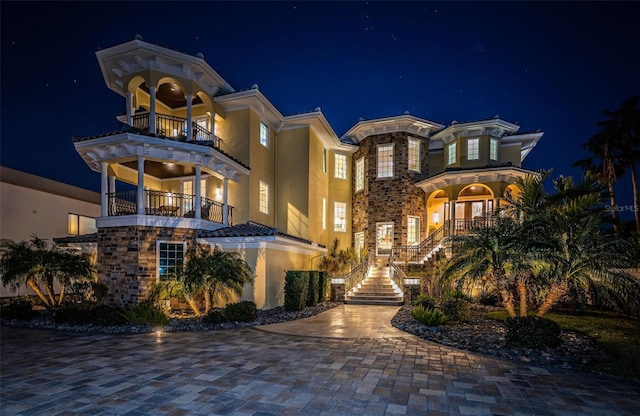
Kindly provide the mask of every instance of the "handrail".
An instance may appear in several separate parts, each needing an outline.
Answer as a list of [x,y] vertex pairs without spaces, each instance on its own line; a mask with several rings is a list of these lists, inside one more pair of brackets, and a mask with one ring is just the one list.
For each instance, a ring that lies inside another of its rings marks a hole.
[[[205,143],[209,142],[213,143],[213,147],[217,149],[221,149],[222,140],[192,120],[192,138],[188,140],[187,135],[187,119],[167,114],[156,113],[156,133],[158,136],[180,141],[199,142]],[[132,127],[145,131],[149,131],[149,126],[150,112],[146,111],[131,116]]]
[[399,263],[416,263],[420,261],[439,244],[439,242],[450,234],[450,223],[447,219],[444,224],[433,232],[424,240],[420,244],[412,246],[397,246],[392,248],[392,252],[389,258],[390,264]]
[[404,287],[405,279],[407,279],[407,276],[401,268],[392,263],[391,262],[389,268],[390,278],[403,293],[404,291]]
[[370,253],[362,262],[357,265],[349,272],[344,276],[345,290],[345,294],[349,293],[355,286],[365,279],[368,273],[369,267],[373,263],[372,258],[373,257]]

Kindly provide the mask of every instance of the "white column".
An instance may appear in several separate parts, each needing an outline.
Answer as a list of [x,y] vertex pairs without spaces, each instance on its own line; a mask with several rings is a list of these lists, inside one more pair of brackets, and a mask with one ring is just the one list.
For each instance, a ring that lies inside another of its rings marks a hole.
[[149,87],[150,95],[150,111],[149,118],[150,116],[149,123],[149,133],[156,134],[156,87],[154,86]]
[[449,201],[450,207],[450,216],[449,214],[450,220],[450,234],[451,236],[455,235],[455,225],[456,219],[455,215],[456,211],[456,200],[451,200]]
[[138,176],[137,191],[137,215],[144,215],[144,163],[145,159],[141,156],[138,156],[137,161]]
[[107,195],[108,191],[107,187],[108,185],[107,162],[101,162],[101,216],[106,218],[107,214],[108,202]]
[[228,178],[224,178],[223,181],[223,224],[225,225],[229,225],[228,220]]
[[200,220],[201,216],[201,206],[202,208],[201,199],[201,166],[197,164],[196,168],[195,183],[195,218]]
[[116,192],[116,177],[114,176],[109,176],[109,192],[112,193]]
[[187,140],[194,140],[193,133],[192,112],[192,98],[193,98],[192,94],[188,94],[186,95],[187,105]]
[[131,91],[127,91],[126,96],[126,123],[131,126],[132,124],[132,110],[133,112],[132,105],[132,93]]
[[210,140],[213,140],[215,143],[215,112],[211,112],[210,115],[210,129],[211,135]]

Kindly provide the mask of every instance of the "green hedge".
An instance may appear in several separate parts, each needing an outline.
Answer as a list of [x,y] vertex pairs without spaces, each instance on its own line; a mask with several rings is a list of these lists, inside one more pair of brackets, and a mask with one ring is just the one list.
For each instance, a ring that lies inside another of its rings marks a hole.
[[285,298],[284,305],[286,310],[293,311],[298,311],[302,309],[306,306],[309,283],[309,275],[308,271],[294,270],[286,271],[285,280]]
[[312,271],[308,271],[309,281],[306,306],[314,306],[318,303],[319,295],[319,271],[314,270]]
[[330,294],[330,287],[331,279],[329,273],[325,271],[319,271],[319,302],[324,302],[329,298]]

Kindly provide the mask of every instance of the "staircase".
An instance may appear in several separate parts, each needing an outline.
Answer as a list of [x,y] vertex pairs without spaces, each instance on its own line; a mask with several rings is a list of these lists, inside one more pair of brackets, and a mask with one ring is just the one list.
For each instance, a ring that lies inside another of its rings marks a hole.
[[345,303],[350,304],[373,305],[382,305],[399,306],[404,304],[403,295],[401,289],[396,286],[389,277],[390,267],[371,266],[365,279],[345,295]]

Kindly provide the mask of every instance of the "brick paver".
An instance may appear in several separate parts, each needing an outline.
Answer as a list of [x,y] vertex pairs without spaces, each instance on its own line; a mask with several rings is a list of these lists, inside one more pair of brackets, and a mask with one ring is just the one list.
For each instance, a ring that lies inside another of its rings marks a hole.
[[[355,415],[640,415],[640,384],[617,378],[529,366],[465,352],[392,331],[383,338],[378,332],[370,337],[323,337],[288,334],[293,326],[306,327],[310,333],[317,334],[318,327],[331,321],[325,317],[254,329],[133,335],[78,334],[3,327],[1,335],[1,415]],[[350,324],[343,321],[335,331],[344,332]],[[336,309],[332,314],[345,315],[345,311]],[[383,312],[393,315],[395,308]]]

